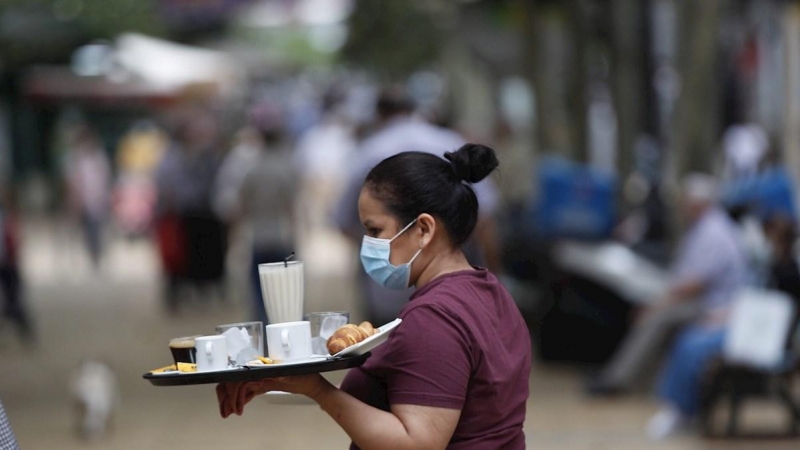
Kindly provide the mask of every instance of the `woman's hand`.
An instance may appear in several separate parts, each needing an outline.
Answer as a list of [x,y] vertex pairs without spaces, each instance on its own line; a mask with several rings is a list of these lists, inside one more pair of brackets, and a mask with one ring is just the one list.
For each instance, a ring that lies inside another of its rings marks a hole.
[[270,391],[283,391],[307,396],[313,399],[327,386],[331,386],[320,374],[311,374],[289,377],[282,377],[255,381],[235,382],[226,382],[218,384],[216,390],[221,415],[224,419],[233,414],[241,415],[246,404],[256,397]]

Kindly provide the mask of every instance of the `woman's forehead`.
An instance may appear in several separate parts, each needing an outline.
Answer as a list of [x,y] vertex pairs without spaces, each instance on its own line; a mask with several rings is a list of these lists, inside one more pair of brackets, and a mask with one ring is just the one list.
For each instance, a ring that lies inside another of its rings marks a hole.
[[359,196],[358,203],[359,216],[362,222],[368,219],[373,220],[385,220],[392,217],[381,201],[376,198],[367,188],[363,188]]

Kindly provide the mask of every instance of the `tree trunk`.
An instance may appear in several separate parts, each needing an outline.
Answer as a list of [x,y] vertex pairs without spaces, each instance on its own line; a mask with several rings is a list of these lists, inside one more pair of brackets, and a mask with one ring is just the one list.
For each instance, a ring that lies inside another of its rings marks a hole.
[[783,134],[782,156],[783,162],[789,169],[796,183],[800,178],[800,2],[795,2],[786,6],[786,11],[784,15],[783,31],[785,46],[785,84],[784,88],[785,96]]
[[612,6],[613,80],[614,101],[618,119],[617,172],[623,180],[632,172],[634,161],[633,149],[637,138],[649,128],[647,118],[655,110],[648,105],[648,76],[645,62],[646,42],[646,24],[648,20],[645,4],[642,0],[614,0]]
[[719,91],[721,85],[716,68],[716,57],[718,48],[717,35],[724,0],[706,0],[700,1],[684,0],[679,3],[681,22],[685,25],[679,34],[681,41],[679,45],[679,70],[682,81],[682,88],[674,113],[673,141],[670,146],[676,173],[679,178],[689,172],[696,171],[710,172],[712,170],[714,149],[717,144],[719,133]]
[[526,76],[534,87],[536,105],[535,124],[536,147],[544,153],[554,153],[569,157],[574,157],[577,144],[575,140],[574,123],[568,100],[571,87],[568,75],[570,68],[570,56],[573,50],[563,6],[557,1],[538,0],[534,2],[526,2],[525,48],[527,53],[525,67]]

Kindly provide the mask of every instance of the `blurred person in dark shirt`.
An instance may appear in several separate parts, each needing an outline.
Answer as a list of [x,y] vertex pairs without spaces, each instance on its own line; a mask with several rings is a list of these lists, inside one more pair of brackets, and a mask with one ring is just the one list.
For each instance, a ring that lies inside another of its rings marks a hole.
[[33,336],[33,330],[29,315],[24,303],[24,298],[22,290],[22,278],[20,273],[19,262],[20,231],[19,222],[13,200],[13,194],[7,189],[0,189],[0,283],[4,304],[3,312],[4,316],[16,324],[20,337],[29,343]]
[[797,239],[796,224],[790,217],[783,215],[774,215],[766,220],[764,226],[764,232],[769,243],[772,257],[771,272],[771,283],[775,288],[792,296],[796,301],[800,301],[800,272],[798,272],[798,264],[794,254],[794,245]]
[[213,115],[204,111],[193,111],[180,119],[171,143],[156,171],[156,181],[158,192],[158,200],[156,224],[159,247],[167,279],[166,300],[168,307],[174,311],[177,305],[178,287],[185,282],[191,282],[197,285],[206,285],[212,282],[221,282],[224,271],[224,262],[226,238],[223,225],[211,208],[211,192],[219,165],[219,156],[215,151],[217,135],[217,125]]

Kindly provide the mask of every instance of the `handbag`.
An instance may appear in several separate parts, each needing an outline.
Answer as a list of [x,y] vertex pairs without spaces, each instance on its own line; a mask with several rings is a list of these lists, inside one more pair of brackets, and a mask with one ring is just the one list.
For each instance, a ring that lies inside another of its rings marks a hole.
[[732,311],[728,325],[728,331],[723,347],[723,354],[726,361],[763,369],[776,368],[784,362],[788,335],[794,316],[795,305],[789,296],[779,291],[748,288],[737,293],[734,298]]

